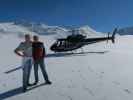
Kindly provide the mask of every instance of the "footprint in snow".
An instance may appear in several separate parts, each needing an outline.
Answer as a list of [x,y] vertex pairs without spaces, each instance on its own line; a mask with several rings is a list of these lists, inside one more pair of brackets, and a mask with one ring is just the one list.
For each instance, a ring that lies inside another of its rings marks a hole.
[[91,96],[95,96],[95,95],[92,90],[88,88],[84,88],[84,90],[86,90]]
[[103,71],[99,73],[95,72],[90,66],[88,66],[88,70],[91,72],[95,73],[101,80],[103,77],[104,72]]
[[104,74],[104,72],[101,72],[101,74]]
[[[129,94],[133,93],[128,89],[123,89],[123,91]],[[118,86],[120,85],[120,83],[116,81],[111,82]]]
[[129,94],[131,94],[131,91],[128,89],[124,89],[125,92]]

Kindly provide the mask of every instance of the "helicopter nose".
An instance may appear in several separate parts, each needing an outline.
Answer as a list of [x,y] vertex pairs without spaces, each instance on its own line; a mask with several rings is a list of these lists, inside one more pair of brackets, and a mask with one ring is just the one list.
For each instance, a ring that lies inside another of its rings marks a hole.
[[54,50],[54,47],[52,46],[51,45],[50,50]]
[[50,48],[50,50],[55,51],[56,49],[56,45],[52,45]]

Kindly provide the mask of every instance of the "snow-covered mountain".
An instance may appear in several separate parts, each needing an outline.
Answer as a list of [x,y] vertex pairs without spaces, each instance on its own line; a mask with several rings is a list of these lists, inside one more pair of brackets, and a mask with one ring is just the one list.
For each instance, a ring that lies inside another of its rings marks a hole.
[[32,34],[47,35],[56,35],[53,37],[57,38],[61,38],[69,36],[67,35],[76,34],[82,34],[88,36],[88,37],[102,35],[100,32],[97,32],[93,30],[93,29],[88,26],[79,27],[79,28],[70,27],[68,28],[69,27],[64,28],[66,27],[54,26],[49,26],[45,24],[41,23],[37,23],[24,21],[14,21],[16,22],[0,23],[0,34],[16,34],[20,36],[21,36],[27,33]]
[[53,35],[57,34],[61,37],[65,37],[71,34],[82,34],[88,36],[94,36],[101,35],[100,32],[97,32],[88,26],[86,25],[87,26],[77,27],[68,27],[70,28],[66,27],[54,26],[49,26],[45,24],[41,23],[36,23],[24,21],[17,21],[13,23],[18,26],[22,26],[28,29],[33,32],[37,33],[41,35]]
[[133,35],[133,27],[125,27],[127,28],[122,28],[118,30],[118,33],[121,35]]
[[36,33],[31,31],[25,27],[23,27],[18,25],[14,25],[14,23],[10,22],[8,23],[0,23],[0,35],[10,35],[8,34],[17,35],[20,37],[27,33],[30,34],[34,34]]

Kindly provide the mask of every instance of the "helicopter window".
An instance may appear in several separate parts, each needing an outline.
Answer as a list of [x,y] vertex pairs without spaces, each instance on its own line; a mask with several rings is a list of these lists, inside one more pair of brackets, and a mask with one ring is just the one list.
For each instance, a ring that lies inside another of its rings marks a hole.
[[65,44],[65,42],[63,40],[61,43],[61,46],[64,46]]
[[60,46],[60,42],[58,40],[57,45],[58,46]]
[[57,41],[56,44],[58,47],[62,45],[62,41]]

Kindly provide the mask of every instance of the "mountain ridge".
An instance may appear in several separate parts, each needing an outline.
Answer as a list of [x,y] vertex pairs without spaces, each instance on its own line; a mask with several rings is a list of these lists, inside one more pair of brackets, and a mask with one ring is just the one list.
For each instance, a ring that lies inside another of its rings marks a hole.
[[56,37],[60,38],[64,38],[68,36],[68,35],[75,34],[82,34],[88,36],[95,36],[99,35],[100,32],[96,32],[95,30],[91,28],[87,25],[79,27],[71,27],[67,28],[69,27],[54,26],[50,26],[43,23],[37,23],[33,22],[21,21],[23,22],[19,21],[14,21],[16,22],[4,22],[0,23],[0,34],[14,34],[14,33],[21,36],[27,33],[32,34],[47,35],[56,35]]

